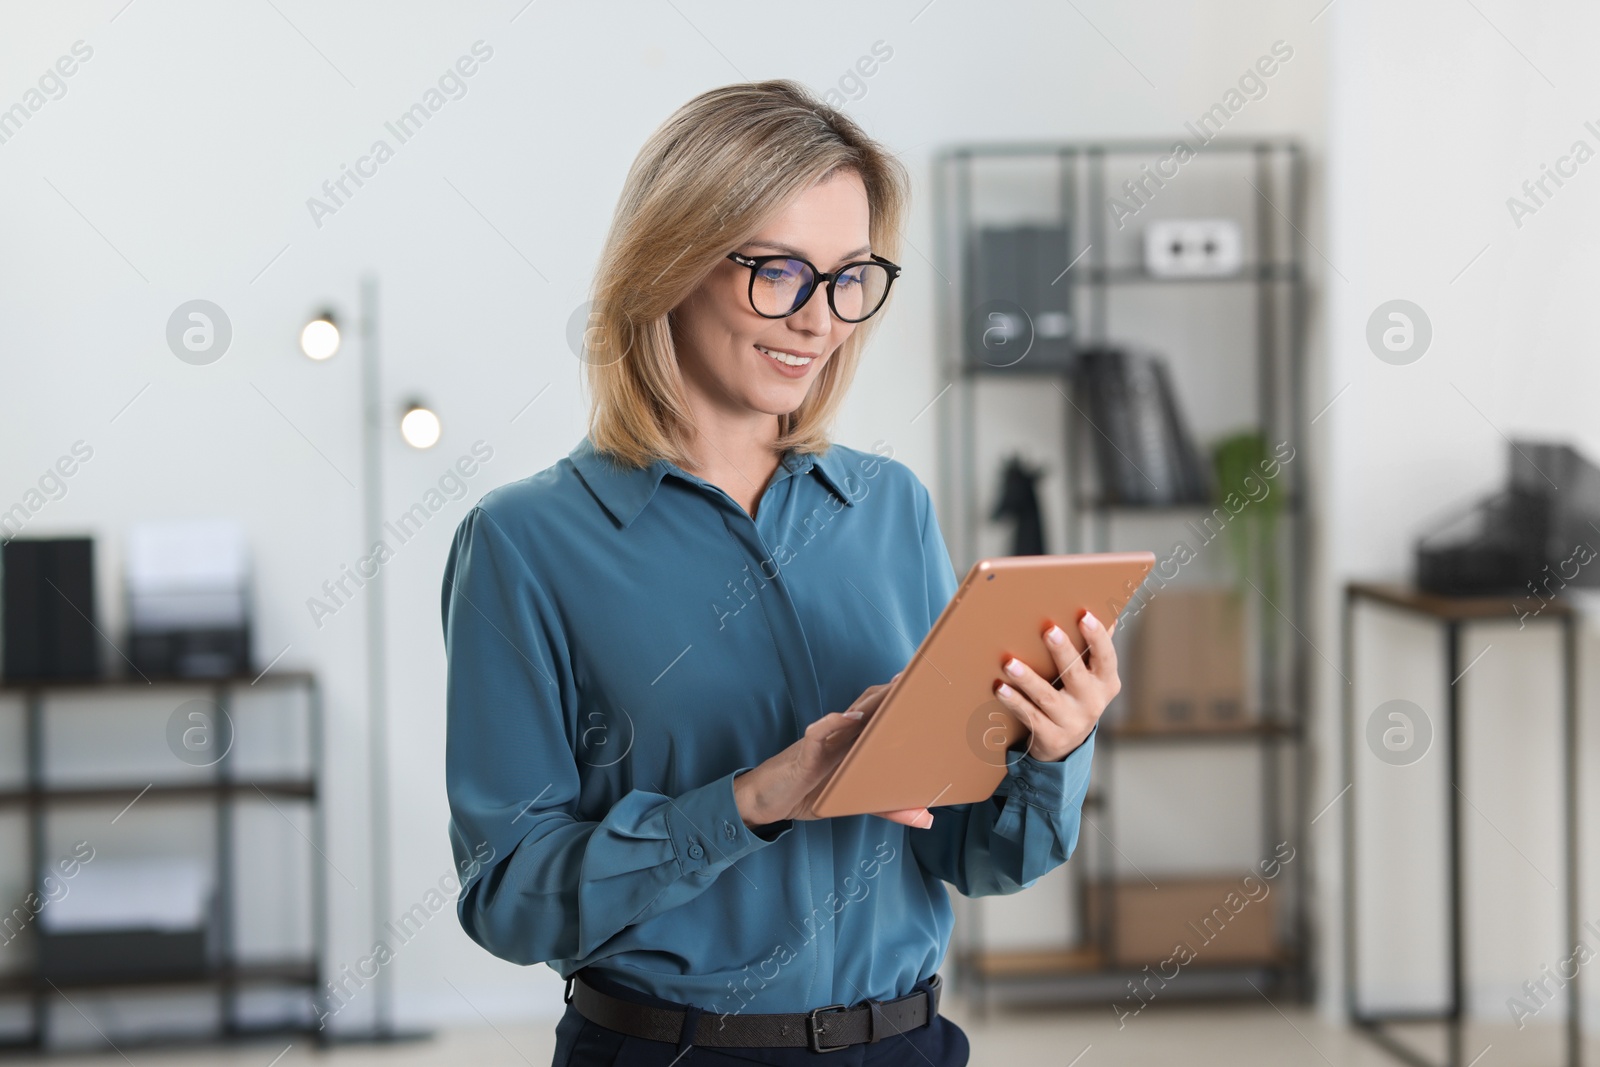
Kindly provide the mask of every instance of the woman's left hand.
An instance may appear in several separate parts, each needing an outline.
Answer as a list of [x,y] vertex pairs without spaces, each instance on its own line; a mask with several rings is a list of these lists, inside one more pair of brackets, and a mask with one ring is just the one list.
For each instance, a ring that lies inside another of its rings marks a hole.
[[1088,645],[1086,656],[1081,656],[1059,627],[1052,625],[1044,634],[1062,681],[1059,689],[1021,661],[1011,657],[1002,665],[1007,679],[997,684],[996,696],[1032,733],[1026,752],[1036,760],[1049,763],[1061,760],[1085,741],[1112,698],[1122,689],[1117,672],[1117,655],[1110,636],[1116,625],[1107,631],[1094,616],[1086,611],[1078,623]]

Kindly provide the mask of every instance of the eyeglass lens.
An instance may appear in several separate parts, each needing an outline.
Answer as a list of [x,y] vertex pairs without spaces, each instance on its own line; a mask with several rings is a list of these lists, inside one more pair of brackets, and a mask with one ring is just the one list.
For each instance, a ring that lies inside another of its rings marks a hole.
[[[787,316],[804,304],[816,285],[816,277],[808,265],[795,259],[771,260],[755,270],[751,295],[753,305],[760,314],[771,317]],[[877,264],[864,263],[853,265],[835,280],[833,292],[834,311],[842,320],[857,321],[871,315],[884,301],[890,282],[890,275],[887,269]]]

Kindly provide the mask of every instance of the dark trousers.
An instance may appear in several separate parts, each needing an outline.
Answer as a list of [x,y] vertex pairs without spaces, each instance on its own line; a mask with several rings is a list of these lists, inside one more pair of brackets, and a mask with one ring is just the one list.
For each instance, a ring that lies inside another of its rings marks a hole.
[[[835,1052],[817,1053],[807,1048],[719,1048],[685,1045],[640,1038],[613,1031],[584,1019],[570,1003],[556,1029],[556,1047],[551,1067],[731,1067],[752,1064],[786,1067],[816,1064],[825,1067],[966,1067],[971,1049],[965,1032],[941,1013],[931,1023],[876,1042],[848,1046]],[[685,1006],[628,988],[591,972],[583,976],[591,985],[615,997],[637,1003],[685,1010]],[[914,989],[926,989],[926,980]]]

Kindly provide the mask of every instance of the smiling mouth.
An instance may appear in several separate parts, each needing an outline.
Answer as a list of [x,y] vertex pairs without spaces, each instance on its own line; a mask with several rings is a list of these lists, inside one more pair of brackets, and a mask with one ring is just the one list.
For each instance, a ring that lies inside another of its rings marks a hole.
[[753,346],[759,351],[777,361],[791,367],[805,367],[817,357],[811,356],[797,356],[784,352],[772,350],[758,344]]

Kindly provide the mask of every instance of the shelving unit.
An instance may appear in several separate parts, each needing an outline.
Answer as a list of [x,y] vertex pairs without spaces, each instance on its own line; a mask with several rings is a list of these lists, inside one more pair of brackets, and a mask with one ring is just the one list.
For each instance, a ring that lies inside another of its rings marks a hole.
[[[234,690],[301,688],[305,695],[310,764],[304,776],[241,779],[234,774],[235,753],[232,745],[214,762],[210,780],[161,782],[127,779],[65,785],[47,781],[44,722],[47,700],[53,694],[95,695],[118,699],[153,688],[140,678],[0,683],[0,694],[21,697],[25,754],[25,785],[0,790],[0,814],[21,807],[27,820],[27,863],[41,899],[46,896],[41,874],[46,864],[46,818],[56,806],[150,803],[210,805],[214,813],[215,835],[212,851],[212,876],[216,894],[214,951],[205,969],[176,975],[164,972],[49,977],[37,950],[28,972],[0,975],[0,997],[27,996],[32,1026],[22,1037],[0,1037],[0,1049],[49,1049],[49,999],[77,989],[109,990],[209,988],[217,996],[220,1033],[184,1033],[144,1038],[142,1044],[214,1038],[237,1039],[282,1033],[312,1033],[322,1005],[323,973],[317,950],[325,941],[327,910],[323,876],[315,858],[311,866],[311,950],[308,954],[245,962],[238,959],[234,876],[236,853],[233,813],[241,799],[310,804],[312,812],[310,846],[319,857],[323,852],[324,818],[321,802],[321,696],[314,675],[283,670],[256,678],[159,679],[155,688],[206,692],[225,715],[231,712]],[[270,986],[308,989],[312,1016],[311,1024],[251,1025],[240,1020],[239,999],[243,989]],[[28,927],[28,936],[37,937],[38,918]],[[109,1035],[119,1046],[129,1043]]]
[[[979,463],[984,441],[979,395],[1011,387],[1033,394],[1061,393],[1059,423],[1039,428],[1040,435],[1059,435],[1059,467],[1051,463],[1065,543],[1048,551],[1086,552],[1149,548],[1161,560],[1184,519],[1204,515],[1213,505],[1118,506],[1095,498],[1084,471],[1096,429],[1074,400],[1074,349],[1109,342],[1144,342],[1182,364],[1224,328],[1247,334],[1253,351],[1237,384],[1246,412],[1225,425],[1228,430],[1251,428],[1294,447],[1297,459],[1284,465],[1273,490],[1284,495],[1272,554],[1282,580],[1275,603],[1266,603],[1257,559],[1247,637],[1255,650],[1254,720],[1232,728],[1142,730],[1119,720],[1115,701],[1098,730],[1094,778],[1078,851],[1070,862],[1080,943],[1034,949],[986,946],[980,907],[967,908],[951,958],[958,983],[985,1008],[996,990],[1049,981],[1051,998],[1102,1003],[1126,992],[1126,982],[1145,973],[1140,965],[1116,964],[1110,946],[1111,904],[1092,925],[1087,904],[1091,888],[1113,886],[1118,855],[1117,774],[1136,778],[1138,754],[1181,746],[1201,760],[1219,749],[1252,750],[1259,766],[1260,809],[1239,815],[1256,820],[1264,859],[1281,840],[1293,843],[1297,855],[1278,878],[1277,950],[1247,963],[1196,960],[1183,970],[1216,978],[1175,982],[1162,997],[1229,995],[1310,998],[1306,877],[1308,754],[1304,725],[1309,692],[1307,652],[1307,532],[1304,508],[1304,278],[1302,265],[1303,157],[1292,139],[1216,139],[1206,144],[1139,211],[1137,225],[1112,233],[1107,191],[1173,149],[1174,141],[959,145],[935,157],[936,263],[948,297],[940,305],[941,378],[954,394],[939,404],[941,520],[959,571],[997,548],[982,545]],[[972,360],[967,350],[971,295],[975,235],[980,224],[1064,228],[1068,247],[1058,250],[1061,275],[1041,282],[1066,287],[1072,340],[1068,354],[1000,367]],[[1245,233],[1244,266],[1231,275],[1175,278],[1147,275],[1138,260],[1137,233],[1150,219],[1234,217]],[[1180,384],[1177,400],[1191,418],[1197,410]],[[1199,293],[1209,302],[1227,299],[1233,315],[1196,301]],[[1129,538],[1127,528],[1136,519],[1144,538]],[[1152,342],[1149,332],[1177,331]]]

